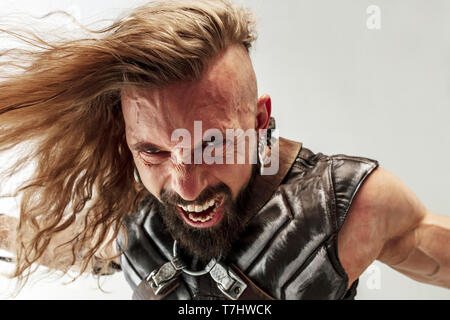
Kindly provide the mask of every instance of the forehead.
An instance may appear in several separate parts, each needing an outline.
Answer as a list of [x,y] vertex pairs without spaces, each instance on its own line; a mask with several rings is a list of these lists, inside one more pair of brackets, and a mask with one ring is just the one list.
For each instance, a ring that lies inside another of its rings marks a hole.
[[139,115],[139,119],[133,119],[141,121],[149,120],[155,125],[161,124],[179,126],[179,122],[189,118],[196,118],[196,120],[211,120],[217,117],[219,113],[226,117],[234,115],[239,112],[240,100],[238,91],[235,84],[231,81],[222,81],[222,79],[209,79],[196,83],[179,83],[157,89],[135,89],[122,94],[122,106],[124,113],[128,116],[126,120],[130,120]]
[[122,106],[128,137],[139,139],[152,139],[156,136],[165,144],[169,144],[172,132],[177,129],[184,128],[192,132],[195,121],[202,121],[203,129],[216,128],[223,131],[228,128],[244,127],[243,121],[250,108],[247,101],[244,97],[247,86],[241,71],[238,67],[243,62],[236,58],[236,53],[225,54],[212,63],[200,80],[189,82],[178,82],[162,88],[144,88],[122,90]]

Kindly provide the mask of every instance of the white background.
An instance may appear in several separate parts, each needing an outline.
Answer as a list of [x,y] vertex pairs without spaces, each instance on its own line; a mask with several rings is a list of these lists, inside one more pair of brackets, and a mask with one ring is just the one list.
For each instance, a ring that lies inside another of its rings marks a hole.
[[[254,10],[259,18],[259,38],[252,52],[260,93],[269,93],[273,100],[273,110],[281,136],[303,142],[306,148],[326,154],[342,153],[367,157],[379,160],[381,166],[394,173],[407,183],[430,210],[450,216],[450,171],[448,167],[450,136],[449,120],[450,114],[450,2],[446,0],[398,0],[394,1],[314,0],[305,1],[293,0],[239,0],[246,6]],[[361,276],[357,299],[450,299],[450,291],[416,282],[376,262]],[[100,1],[0,0],[0,19],[10,12],[25,12],[38,16],[53,10],[65,9],[84,22],[116,17],[123,9],[133,7],[145,1],[116,0]],[[104,293],[96,289],[96,280],[89,276],[73,284],[62,286],[61,280],[47,279],[26,287],[17,298],[22,299],[129,299],[132,293],[122,275],[119,273],[106,279],[103,288],[110,293]],[[366,10],[370,4],[381,8],[381,30],[369,30],[366,25],[368,17]],[[0,277],[0,293],[4,299],[14,283]],[[15,215],[14,202],[1,200],[0,211]],[[0,271],[7,271],[8,265],[0,262]],[[61,18],[52,21],[67,23]],[[448,251],[450,244],[442,244]]]

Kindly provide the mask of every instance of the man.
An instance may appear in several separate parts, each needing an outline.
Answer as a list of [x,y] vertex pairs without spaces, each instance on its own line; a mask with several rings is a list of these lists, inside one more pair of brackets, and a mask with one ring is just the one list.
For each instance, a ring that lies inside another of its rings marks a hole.
[[[17,164],[37,159],[36,174],[19,191],[23,193],[20,222],[14,235],[16,220],[3,216],[2,247],[16,253],[17,267],[13,275],[21,279],[34,262],[65,271],[76,266],[82,271],[106,272],[97,268],[120,265],[137,299],[343,299],[355,297],[358,276],[376,259],[416,280],[450,288],[450,219],[430,212],[398,178],[380,167],[377,161],[360,157],[314,153],[299,143],[281,138],[265,139],[264,130],[269,128],[272,107],[269,94],[258,97],[255,74],[248,53],[254,38],[250,14],[226,2],[218,1],[166,1],[145,5],[104,31],[104,36],[48,45],[33,39],[46,50],[26,55],[33,63],[23,67],[25,72],[0,84],[1,150],[9,149],[23,141],[34,140],[35,146]],[[277,170],[266,175],[266,158]],[[237,134],[228,140],[229,129]],[[108,264],[118,254],[121,260]],[[253,131],[258,142],[252,140]]]

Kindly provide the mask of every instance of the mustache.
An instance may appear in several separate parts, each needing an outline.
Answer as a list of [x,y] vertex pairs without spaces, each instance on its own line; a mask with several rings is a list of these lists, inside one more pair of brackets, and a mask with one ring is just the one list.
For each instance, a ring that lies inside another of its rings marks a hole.
[[232,194],[230,188],[222,183],[217,184],[219,185],[214,186],[210,186],[204,189],[201,193],[195,200],[191,201],[187,201],[175,192],[165,189],[163,189],[160,195],[161,202],[166,205],[170,205],[174,206],[181,205],[185,206],[197,204],[202,204],[209,200],[214,198],[218,195],[224,195],[231,198]]

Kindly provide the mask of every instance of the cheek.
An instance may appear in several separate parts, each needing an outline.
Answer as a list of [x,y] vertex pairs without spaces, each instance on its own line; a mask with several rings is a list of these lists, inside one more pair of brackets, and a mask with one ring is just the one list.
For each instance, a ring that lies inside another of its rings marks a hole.
[[232,190],[233,199],[237,198],[237,195],[247,183],[249,180],[251,175],[252,167],[250,164],[236,164],[234,165],[215,165],[211,168],[215,177],[221,182],[228,186]]
[[162,166],[155,166],[151,167],[147,166],[137,159],[135,162],[140,174],[140,177],[145,188],[154,196],[160,199],[160,194],[164,185],[164,182],[166,178],[166,174],[167,170]]

